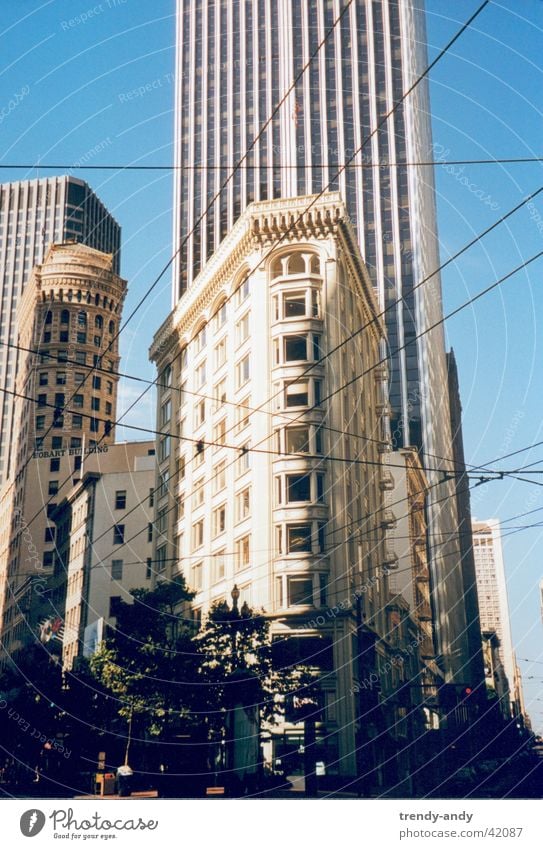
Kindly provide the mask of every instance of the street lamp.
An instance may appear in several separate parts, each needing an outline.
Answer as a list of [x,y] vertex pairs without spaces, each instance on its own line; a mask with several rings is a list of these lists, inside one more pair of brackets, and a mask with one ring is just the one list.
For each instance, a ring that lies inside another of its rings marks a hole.
[[233,616],[232,620],[233,632],[232,659],[234,670],[238,668],[237,638],[238,632],[238,626],[240,618],[240,615],[238,607],[238,603],[240,596],[240,591],[236,584],[235,584],[231,592],[232,604],[232,612]]

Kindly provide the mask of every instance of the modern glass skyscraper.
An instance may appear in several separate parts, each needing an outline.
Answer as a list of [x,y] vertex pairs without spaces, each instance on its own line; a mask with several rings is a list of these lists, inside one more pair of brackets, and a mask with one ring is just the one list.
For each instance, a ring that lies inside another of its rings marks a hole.
[[[113,271],[118,275],[120,268],[120,227],[98,198],[86,183],[70,176],[55,177],[0,184],[0,342],[17,343],[16,317],[18,304],[33,267],[44,259],[48,247],[53,243],[80,242],[114,256]],[[10,449],[16,442],[14,431],[14,397],[4,392],[0,401],[0,486],[14,470],[15,454]],[[17,368],[20,357],[16,349],[0,345],[0,385],[14,392]]]
[[[382,308],[388,307],[386,322],[389,350],[389,397],[393,447],[416,446],[423,449],[425,466],[452,471],[452,454],[443,327],[430,330],[443,316],[439,275],[415,290],[415,286],[439,267],[433,175],[430,167],[416,164],[432,160],[428,90],[425,80],[400,104],[403,93],[409,90],[427,66],[424,8],[412,0],[177,0],[177,42],[175,135],[174,244],[176,251],[172,299],[175,305],[247,205],[252,201],[319,193],[325,189],[341,191]],[[432,551],[436,612],[445,667],[459,674],[468,661],[454,490],[440,470],[430,473],[430,531],[441,542]],[[264,132],[260,131],[311,56],[315,56]],[[247,153],[242,166],[221,190],[234,165]]]

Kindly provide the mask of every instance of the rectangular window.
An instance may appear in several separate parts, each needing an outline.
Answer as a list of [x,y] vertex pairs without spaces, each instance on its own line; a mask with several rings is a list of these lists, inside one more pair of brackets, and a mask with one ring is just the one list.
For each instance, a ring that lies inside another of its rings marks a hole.
[[224,579],[225,575],[225,550],[223,549],[214,553],[212,558],[211,569],[211,577],[212,583],[216,583]]
[[91,400],[91,409],[94,411],[99,411],[100,409],[100,398],[98,397],[92,397]]
[[99,430],[99,423],[100,425],[99,419],[95,418],[91,418],[90,421],[90,431],[93,432],[97,433]]
[[194,550],[203,546],[204,540],[204,521],[205,520],[201,519],[192,526],[192,546]]
[[157,573],[162,573],[166,570],[167,549],[167,545],[163,545],[157,549],[156,556],[156,569]]
[[78,393],[73,396],[72,403],[75,408],[83,408],[84,404],[84,395]]
[[35,423],[35,428],[38,432],[38,430],[43,430],[45,427],[45,416],[43,415],[38,415],[40,416],[36,416]]
[[160,439],[159,448],[159,462],[166,460],[170,456],[171,444],[170,436],[166,435]]
[[309,399],[309,385],[307,381],[287,384],[285,387],[285,406],[288,408],[292,407],[307,406]]
[[66,372],[56,372],[56,384],[59,385],[66,385],[67,379],[67,377]]
[[48,373],[40,373],[39,378],[39,385],[42,386],[47,386],[48,384]]
[[126,496],[127,494],[125,490],[120,490],[115,492],[115,509],[117,510],[121,509],[125,509],[127,501]]
[[101,388],[101,377],[99,376],[94,375],[92,378],[92,388],[98,390],[102,389]]
[[213,429],[213,441],[216,447],[220,447],[225,445],[226,439],[226,418],[224,418],[216,423]]
[[284,362],[304,361],[307,360],[307,335],[292,335],[284,337]]
[[197,353],[201,352],[205,347],[206,345],[206,330],[207,328],[205,324],[194,338],[194,344],[196,352]]
[[213,510],[213,525],[212,523],[213,531],[213,536],[215,537],[225,532],[226,528],[226,505],[222,505]]
[[76,338],[77,343],[80,344],[86,344],[87,340],[87,335],[85,331],[77,331]]
[[323,430],[322,426],[317,426],[315,430],[315,453],[319,454],[323,454]]
[[286,428],[286,453],[310,453],[310,444],[309,427],[306,426],[302,427],[296,427]]
[[116,559],[112,560],[111,569],[111,576],[112,580],[122,581],[123,573],[123,559]]
[[250,487],[247,487],[236,494],[236,521],[239,522],[244,520],[250,516],[251,508],[251,501],[250,497],[251,493]]
[[200,563],[194,564],[191,569],[191,589],[198,591],[202,589],[203,565],[200,561]]
[[236,388],[238,389],[242,386],[249,380],[250,376],[250,357],[248,353],[244,358],[237,363],[236,368]]
[[153,523],[149,521],[147,528],[147,540],[150,544],[153,540]]
[[213,393],[215,401],[214,406],[214,412],[218,411],[225,403],[227,398],[226,389],[226,379],[224,379],[214,386],[214,391]]
[[186,473],[186,460],[185,456],[180,456],[178,459],[178,480],[184,480]]
[[50,472],[58,472],[60,469],[60,459],[58,458],[54,458],[50,460]]
[[288,578],[288,606],[304,606],[313,605],[313,583],[311,578]]
[[205,447],[204,442],[200,441],[196,443],[195,448],[194,459],[193,464],[195,468],[198,468],[205,463]]
[[160,472],[158,477],[159,483],[159,490],[158,497],[163,498],[168,495],[169,487],[169,471],[167,468]]
[[226,361],[226,337],[223,337],[219,342],[215,348],[215,369],[220,368]]
[[101,336],[97,335],[95,335],[94,338],[94,345],[97,347],[101,347],[102,341],[102,340]]
[[206,380],[206,363],[204,360],[195,370],[195,382],[196,388],[201,388],[205,384]]
[[249,567],[250,563],[250,535],[245,535],[236,541],[235,546],[235,567],[237,572]]
[[194,427],[197,428],[201,426],[205,422],[206,414],[206,402],[204,398],[196,403],[194,410]]
[[287,485],[287,500],[289,503],[294,502],[306,502],[311,500],[310,483],[310,474],[304,475],[287,475],[286,479]]
[[156,527],[158,532],[163,535],[167,532],[168,526],[168,518],[169,512],[167,506],[158,511],[157,516]]
[[55,407],[60,408],[65,406],[65,393],[55,393]]
[[76,351],[75,356],[75,360],[77,364],[82,365],[86,365],[86,352],[80,351]]
[[57,480],[50,480],[48,486],[48,494],[50,495],[54,495],[58,493],[59,487],[59,481]]
[[161,414],[160,418],[161,422],[161,425],[165,425],[169,422],[171,418],[172,404],[171,399],[168,399],[162,404],[161,409]]
[[47,405],[47,395],[48,394],[44,393],[42,394],[38,394],[37,402],[37,406],[39,407],[43,407]]
[[250,467],[250,443],[246,443],[246,444],[240,447],[240,454],[237,461],[236,467],[237,475],[241,475],[248,471]]
[[124,544],[125,524],[115,524],[113,530],[113,544],[116,545]]
[[224,302],[215,315],[215,327],[217,330],[224,326],[226,322],[227,318],[227,304],[228,303]]
[[250,406],[250,396],[246,396],[237,406],[236,411],[236,433],[238,433],[245,429],[249,425],[251,412],[249,408]]
[[74,415],[76,414],[72,415],[72,429],[82,429],[82,416],[80,415]]
[[325,483],[324,474],[319,473],[316,475],[317,501],[320,503],[324,503],[325,499]]
[[52,447],[54,450],[58,450],[63,448],[63,437],[61,436],[56,436],[52,437]]
[[226,485],[226,461],[221,461],[214,467],[213,472],[213,494],[220,492]]
[[293,525],[289,525],[287,529],[287,535],[288,553],[305,552],[312,552],[312,534],[311,523],[305,523],[307,524]]
[[80,437],[71,437],[70,440],[70,447],[73,448],[81,448],[82,444],[82,441]]
[[247,277],[241,284],[236,291],[236,299],[237,305],[241,303],[248,297],[249,293],[249,278]]
[[318,539],[319,553],[325,553],[325,541],[326,527],[326,523],[319,523],[318,528]]
[[283,314],[285,319],[301,317],[306,315],[306,292],[290,292],[284,294],[283,301]]
[[149,556],[146,561],[146,580],[150,580],[152,575],[152,560]]
[[238,346],[245,342],[249,336],[250,315],[249,311],[243,315],[236,324],[236,341]]
[[319,380],[313,380],[314,392],[314,406],[320,406],[322,401],[322,382]]
[[55,527],[53,526],[45,527],[44,540],[47,543],[54,542],[55,538]]
[[111,395],[113,392],[113,382],[109,380],[106,383],[106,390],[108,395]]
[[201,478],[194,482],[193,495],[193,501],[194,509],[204,504],[205,496],[205,478]]
[[319,584],[320,606],[324,608],[327,604],[327,586],[328,582],[327,575],[323,574],[319,574]]

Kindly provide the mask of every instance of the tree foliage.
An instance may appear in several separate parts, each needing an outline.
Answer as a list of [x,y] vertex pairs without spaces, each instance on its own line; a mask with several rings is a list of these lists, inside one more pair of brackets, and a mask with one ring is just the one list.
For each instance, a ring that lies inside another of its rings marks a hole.
[[190,601],[193,595],[186,587],[184,579],[180,577],[171,582],[163,583],[153,590],[136,589],[132,593],[133,603],[120,602],[115,627],[91,660],[91,670],[102,685],[118,699],[118,714],[127,720],[136,719],[141,731],[155,737],[163,736],[174,718],[176,723],[190,719],[197,665],[190,629],[178,612],[183,603]]

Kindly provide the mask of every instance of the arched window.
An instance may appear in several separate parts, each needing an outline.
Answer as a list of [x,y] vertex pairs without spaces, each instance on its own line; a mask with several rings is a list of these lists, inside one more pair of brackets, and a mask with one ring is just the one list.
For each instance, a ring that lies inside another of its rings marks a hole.
[[110,335],[114,335],[115,331],[115,323],[114,321],[110,321],[109,324],[109,333]]
[[304,258],[301,253],[297,252],[289,256],[288,267],[288,271],[289,275],[302,274],[306,272],[305,262]]
[[95,326],[98,330],[103,328],[103,317],[100,315],[96,315],[95,320]]
[[61,316],[60,318],[61,324],[69,324],[70,317],[69,312],[67,309],[65,309],[61,311]]
[[86,327],[87,325],[87,313],[83,310],[79,310],[77,318],[77,322],[80,327]]
[[282,259],[278,258],[273,261],[271,268],[271,278],[273,279],[279,277],[283,274]]
[[313,274],[320,275],[320,266],[319,257],[316,255],[312,255],[310,261],[310,272]]
[[52,323],[52,312],[48,310],[45,315],[45,319],[44,321],[45,325],[48,325]]
[[100,297],[99,294],[96,294],[95,297],[95,305],[98,306],[99,306],[100,301]]

